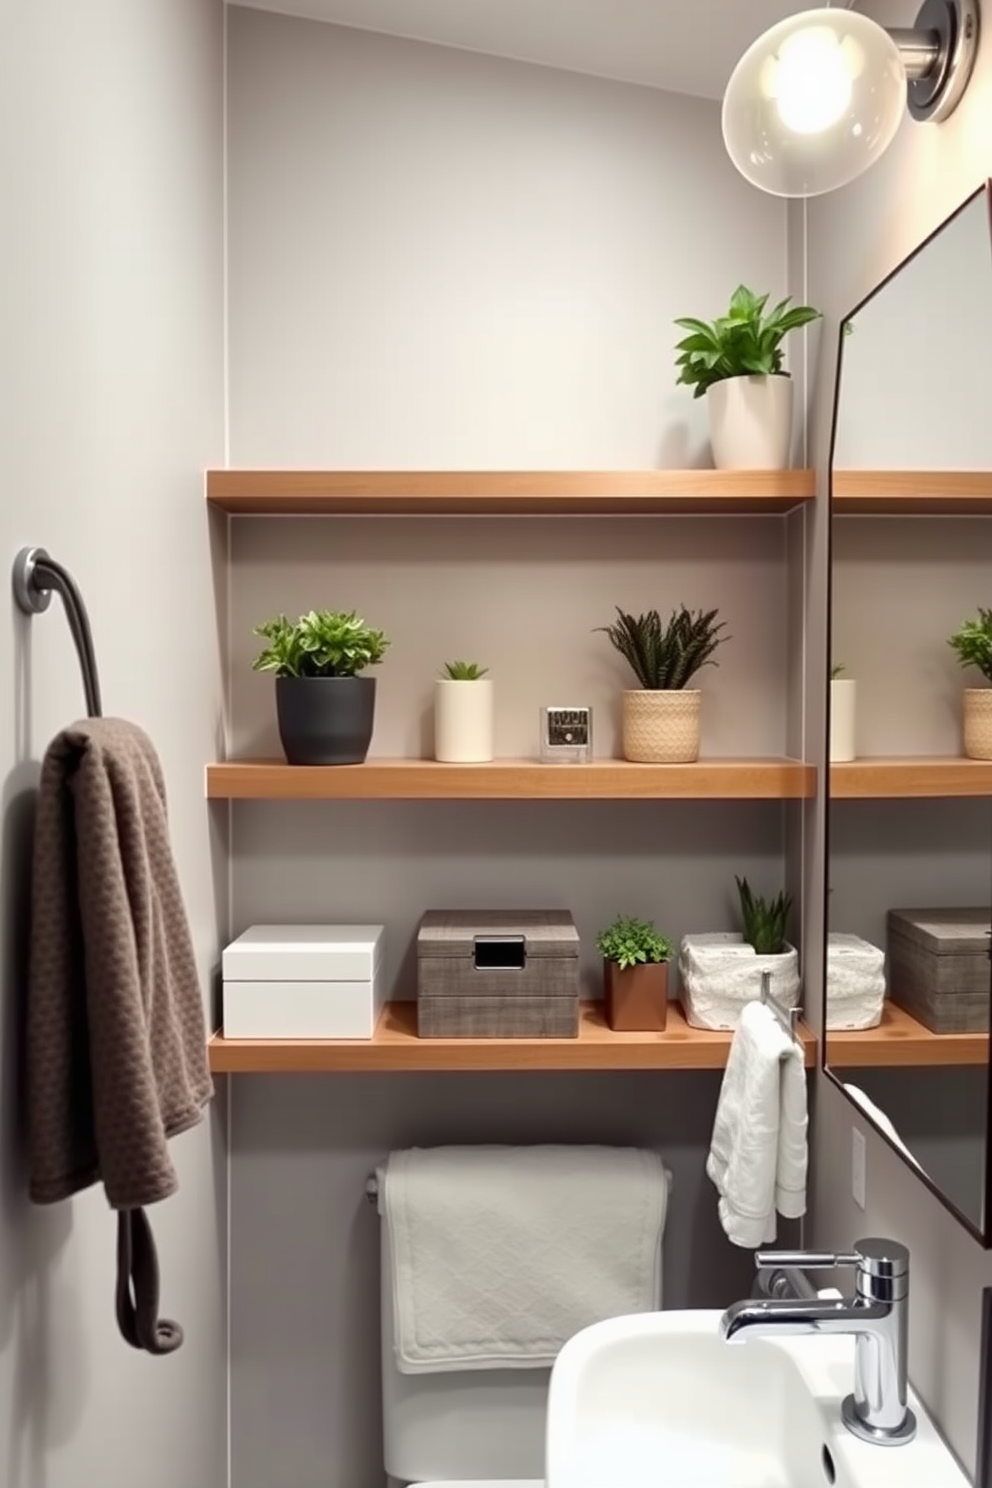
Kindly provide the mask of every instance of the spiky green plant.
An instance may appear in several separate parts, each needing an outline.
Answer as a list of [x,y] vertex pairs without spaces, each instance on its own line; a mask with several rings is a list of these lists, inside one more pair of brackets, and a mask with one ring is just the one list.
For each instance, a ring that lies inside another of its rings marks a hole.
[[784,370],[781,344],[786,334],[821,318],[822,312],[808,306],[791,306],[791,297],[782,300],[765,316],[764,311],[769,295],[758,296],[741,284],[733,294],[727,314],[711,323],[692,317],[676,319],[675,324],[690,333],[677,343],[678,384],[694,386],[694,397],[699,398],[716,382],[741,375],[782,375]]
[[462,681],[475,681],[480,680],[488,673],[488,668],[481,667],[475,662],[456,661],[446,662],[444,669],[444,675],[447,680]]
[[647,691],[684,689],[697,671],[705,665],[719,665],[712,657],[718,646],[730,638],[720,634],[725,628],[725,622],[716,623],[718,610],[694,612],[680,605],[664,624],[655,608],[636,617],[617,608],[617,622],[599,629],[607,634],[614,647],[628,662],[642,688]]
[[640,964],[665,962],[671,959],[673,952],[672,942],[657,930],[652,922],[629,917],[620,916],[597,936],[597,948],[604,959],[615,962],[621,970]]
[[310,611],[293,622],[282,614],[255,628],[255,634],[270,642],[253,663],[253,670],[272,672],[281,678],[352,677],[368,666],[380,663],[389,643],[383,632],[369,627],[355,612]]
[[767,901],[761,896],[753,893],[746,879],[735,876],[740,902],[742,931],[745,942],[750,944],[759,955],[780,955],[786,948],[786,928],[792,905],[791,897],[781,891],[774,899]]
[[979,607],[977,617],[964,622],[957,632],[949,638],[949,644],[957,653],[959,664],[963,667],[975,667],[987,681],[992,682],[992,610]]
[[846,665],[841,662],[832,665],[830,671],[830,680],[837,680],[841,678],[846,670]]

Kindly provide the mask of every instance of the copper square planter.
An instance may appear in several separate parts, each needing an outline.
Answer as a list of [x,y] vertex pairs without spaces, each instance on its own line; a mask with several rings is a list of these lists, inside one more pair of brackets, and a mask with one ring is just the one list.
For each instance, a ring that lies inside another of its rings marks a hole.
[[666,1029],[668,1000],[668,962],[641,964],[621,970],[615,962],[605,961],[604,966],[606,1020],[611,1030],[621,1032],[660,1032]]

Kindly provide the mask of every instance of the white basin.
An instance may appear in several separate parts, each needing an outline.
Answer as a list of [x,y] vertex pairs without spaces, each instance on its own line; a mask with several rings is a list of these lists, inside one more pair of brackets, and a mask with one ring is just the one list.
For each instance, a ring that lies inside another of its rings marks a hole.
[[728,1345],[718,1335],[719,1311],[658,1312],[613,1319],[582,1331],[564,1346],[552,1371],[547,1424],[547,1488],[831,1488],[968,1488],[969,1483],[915,1397],[910,1400],[919,1425],[915,1440],[899,1447],[871,1446],[853,1437],[841,1423],[841,1401],[851,1391],[854,1375],[854,1338],[827,1335],[753,1339]]

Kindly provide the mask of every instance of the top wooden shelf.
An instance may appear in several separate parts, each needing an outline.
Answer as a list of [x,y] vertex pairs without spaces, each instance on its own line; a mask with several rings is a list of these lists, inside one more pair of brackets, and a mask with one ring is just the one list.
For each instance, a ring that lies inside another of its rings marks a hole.
[[992,762],[958,757],[910,757],[867,757],[830,766],[830,794],[832,799],[897,799],[978,798],[992,796]]
[[335,471],[214,469],[206,472],[206,499],[211,505],[236,515],[554,515],[747,514],[783,513],[816,497],[814,470],[757,471],[689,470],[551,471]]
[[832,503],[834,511],[843,514],[967,515],[992,512],[992,471],[840,470],[832,472]]

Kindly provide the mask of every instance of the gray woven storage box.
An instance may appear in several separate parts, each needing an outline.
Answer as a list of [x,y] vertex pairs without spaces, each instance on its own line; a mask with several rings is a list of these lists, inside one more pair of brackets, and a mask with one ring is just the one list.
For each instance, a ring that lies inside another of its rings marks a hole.
[[418,1034],[423,1037],[578,1037],[578,934],[569,911],[428,911],[422,918],[417,939],[418,975]]
[[992,913],[984,908],[955,909],[890,909],[887,920],[890,998],[935,1033],[983,1032],[989,1029],[990,976],[989,943]]

